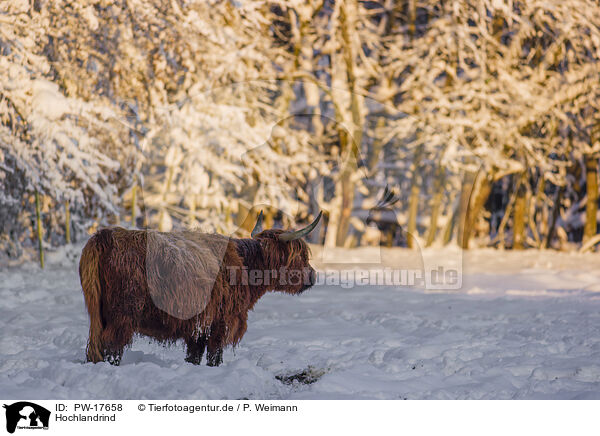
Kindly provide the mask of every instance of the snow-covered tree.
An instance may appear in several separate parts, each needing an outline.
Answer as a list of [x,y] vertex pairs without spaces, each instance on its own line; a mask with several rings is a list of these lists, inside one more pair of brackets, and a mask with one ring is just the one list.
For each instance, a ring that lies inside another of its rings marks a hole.
[[[397,120],[391,133],[405,139],[412,149],[424,148],[425,152],[439,158],[437,165],[464,174],[460,215],[459,244],[467,247],[480,210],[486,202],[494,183],[511,174],[519,175],[518,186],[524,185],[528,175],[542,174],[541,178],[555,180],[561,164],[556,160],[562,147],[556,126],[574,117],[568,115],[579,112],[568,107],[572,104],[589,107],[597,88],[598,5],[585,1],[561,2],[525,2],[481,0],[450,2],[420,2],[417,15],[423,18],[417,36],[391,48],[393,61],[389,65],[398,79],[400,100],[399,108],[411,116]],[[521,231],[515,231],[515,244],[520,244]],[[520,187],[522,199],[525,191]]]
[[[0,169],[0,178],[6,186],[2,191],[12,196],[1,201],[26,207],[26,194],[36,192],[62,204],[67,201],[74,210],[87,209],[86,215],[97,216],[103,212],[117,213],[118,172],[127,149],[122,140],[124,130],[117,110],[105,101],[86,99],[76,95],[69,95],[68,91],[60,86],[52,62],[45,54],[47,47],[49,11],[45,9],[35,9],[30,2],[4,2],[0,15],[0,75],[3,79],[0,83],[0,150],[3,160],[10,162],[10,167],[3,165]],[[15,208],[12,219],[16,221],[20,211]],[[12,186],[18,178],[20,187]]]

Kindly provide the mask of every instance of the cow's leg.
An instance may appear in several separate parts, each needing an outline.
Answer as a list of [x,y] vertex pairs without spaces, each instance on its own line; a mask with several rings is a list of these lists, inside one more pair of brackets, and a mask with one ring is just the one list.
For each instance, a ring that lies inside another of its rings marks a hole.
[[210,334],[208,338],[207,349],[207,366],[219,366],[223,361],[223,349],[226,331],[226,323],[222,320],[216,320],[211,325]]
[[207,343],[207,337],[205,334],[201,334],[197,339],[192,338],[186,339],[187,351],[187,356],[185,360],[195,365],[200,365]]
[[87,362],[91,362],[96,363],[100,362],[104,360],[104,345],[102,344],[102,340],[103,332],[101,328],[97,328],[97,332],[94,327],[90,326],[90,329],[88,343],[86,349],[86,358]]
[[134,330],[130,323],[114,323],[106,326],[103,332],[104,356],[104,360],[110,363],[110,364],[118,366],[121,360],[125,346],[132,342]]

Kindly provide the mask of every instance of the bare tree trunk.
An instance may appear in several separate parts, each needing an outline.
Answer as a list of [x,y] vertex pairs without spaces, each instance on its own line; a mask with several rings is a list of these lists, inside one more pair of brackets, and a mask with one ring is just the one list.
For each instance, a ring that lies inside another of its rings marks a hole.
[[506,246],[505,233],[505,229],[510,217],[512,216],[512,211],[516,202],[517,192],[515,191],[511,193],[511,194],[505,208],[503,216],[500,223],[498,227],[496,238],[494,239],[498,241],[498,248],[504,249]]
[[327,226],[327,233],[326,231],[324,246],[327,247],[335,247],[337,244],[337,238],[339,223],[339,216],[341,209],[341,192],[338,192],[341,190],[341,186],[339,182],[335,186],[336,193],[335,191],[334,197],[331,203],[330,212],[328,215]]
[[413,248],[418,247],[417,241],[418,231],[417,226],[418,206],[420,191],[420,186],[417,180],[413,180],[411,188],[411,192],[409,202],[409,212],[407,230],[407,244],[408,248]]
[[436,192],[432,204],[432,209],[430,219],[430,225],[428,231],[425,247],[429,247],[434,243],[437,232],[437,225],[440,211],[441,207],[441,202],[443,198],[443,192]]
[[[551,248],[552,241],[555,233],[557,220],[559,215],[563,197],[566,191],[566,179],[564,184],[560,186],[555,195],[552,213],[548,230],[544,246],[547,248]],[[566,150],[564,154],[565,161],[567,160],[570,153],[573,148],[573,138],[572,131],[569,130],[566,140]],[[572,162],[566,169],[567,173],[571,171],[574,165]]]
[[467,224],[467,218],[470,199],[473,187],[474,175],[472,172],[466,172],[463,178],[459,202],[458,211],[457,244],[463,248],[469,248],[464,246],[464,235]]
[[348,137],[348,133],[340,129],[341,142],[342,148],[346,150],[339,180],[339,191],[341,195],[339,205],[340,209],[338,217],[336,236],[336,245],[341,247],[345,245],[345,240],[347,236],[349,228],[354,199],[354,193],[355,189],[352,177],[357,168],[356,155],[352,152],[355,146],[353,139]]
[[475,192],[473,192],[469,202],[468,208],[465,221],[465,226],[463,233],[462,248],[468,249],[471,236],[473,235],[479,214],[489,197],[492,187],[492,176],[482,173],[481,172],[477,178],[477,184]]
[[586,218],[584,230],[583,242],[586,242],[597,234],[597,220],[598,198],[598,157],[592,154],[585,155],[586,179],[587,196],[586,213]]
[[[323,197],[323,184],[321,183],[316,184],[314,180],[311,180],[307,185],[307,190],[309,198],[309,213],[311,210],[314,215],[321,209],[320,205],[324,204]],[[320,244],[323,242],[324,232],[326,228],[325,221],[324,219],[317,231],[311,232],[306,238],[307,241],[314,244]]]
[[67,244],[71,244],[71,222],[70,207],[70,203],[68,199],[65,203],[65,239]]
[[524,247],[526,222],[526,190],[524,176],[522,176],[517,188],[517,195],[514,208],[513,239],[513,250],[522,250]]
[[39,192],[36,189],[35,194],[35,204],[36,216],[37,236],[38,240],[39,256],[40,264],[41,268],[44,268],[44,261],[43,238],[43,231],[41,215],[41,204]]
[[356,171],[360,145],[362,141],[362,126],[361,105],[357,89],[357,80],[355,72],[355,55],[350,35],[356,28],[355,24],[357,11],[357,7],[355,1],[349,1],[342,4],[340,8],[340,21],[342,37],[343,51],[348,87],[350,94],[350,107],[353,125],[351,137],[346,133],[345,149],[341,150],[344,162],[340,182],[342,186],[342,197],[341,208],[336,240],[337,246],[343,246],[349,228],[351,213],[353,206],[355,191],[354,183],[352,177]]
[[336,245],[341,247],[345,245],[345,241],[348,234],[354,198],[354,184],[351,179],[352,177],[352,171],[349,169],[343,172],[340,180],[342,192],[339,219],[336,240]]
[[532,212],[530,213],[529,222],[529,226],[536,241],[537,247],[541,249],[542,243],[542,235],[545,230],[543,221],[542,220],[540,228],[538,231],[538,222],[541,222],[540,217],[542,214],[542,210],[543,206],[542,202],[542,198],[545,188],[545,181],[543,173],[540,173],[538,177],[538,183],[535,196],[532,200],[531,205]]
[[417,238],[417,222],[419,201],[420,191],[419,170],[420,163],[423,150],[423,146],[419,146],[415,152],[412,167],[412,171],[411,188],[409,200],[409,213],[407,227],[407,244],[408,248],[413,248],[418,246],[416,238]]
[[452,239],[452,237],[458,214],[459,214],[460,203],[455,206],[451,205],[450,215],[444,229],[442,240],[443,245],[448,245]]
[[434,242],[437,231],[437,225],[442,202],[444,194],[443,190],[444,184],[445,172],[445,168],[440,164],[437,171],[436,177],[436,181],[434,187],[435,191],[432,203],[430,222],[426,243],[426,247],[431,246]]
[[159,231],[163,232],[166,231],[170,231],[171,229],[165,227],[165,220],[168,213],[166,209],[167,199],[170,189],[172,181],[174,170],[173,166],[169,166],[167,170],[167,176],[165,182],[163,186],[162,201],[161,207],[159,215],[159,224],[158,222]]
[[550,222],[548,232],[546,236],[545,245],[544,243],[545,248],[551,248],[551,243],[554,236],[555,229],[560,209],[560,207],[565,190],[565,186],[561,186],[556,193],[554,200],[554,203]]

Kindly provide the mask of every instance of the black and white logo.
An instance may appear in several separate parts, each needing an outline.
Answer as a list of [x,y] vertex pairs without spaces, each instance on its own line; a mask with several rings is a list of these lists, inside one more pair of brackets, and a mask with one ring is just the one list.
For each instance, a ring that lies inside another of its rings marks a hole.
[[7,405],[2,406],[6,409],[6,430],[10,433],[14,433],[16,429],[48,429],[50,415],[50,411],[43,407],[31,402],[22,401]]

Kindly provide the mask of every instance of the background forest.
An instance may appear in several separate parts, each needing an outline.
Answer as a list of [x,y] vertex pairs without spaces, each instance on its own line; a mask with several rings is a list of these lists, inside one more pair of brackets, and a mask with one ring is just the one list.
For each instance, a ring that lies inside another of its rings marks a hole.
[[39,243],[48,247],[83,238],[101,225],[114,224],[170,230],[185,227],[247,236],[259,209],[265,211],[266,225],[298,226],[325,210],[325,220],[310,242],[334,246],[381,245],[417,247],[456,244],[462,247],[551,248],[561,250],[595,250],[598,242],[598,167],[600,147],[600,3],[590,0],[383,0],[212,1],[156,0],[85,1],[10,0],[0,3],[0,261],[19,257]]

